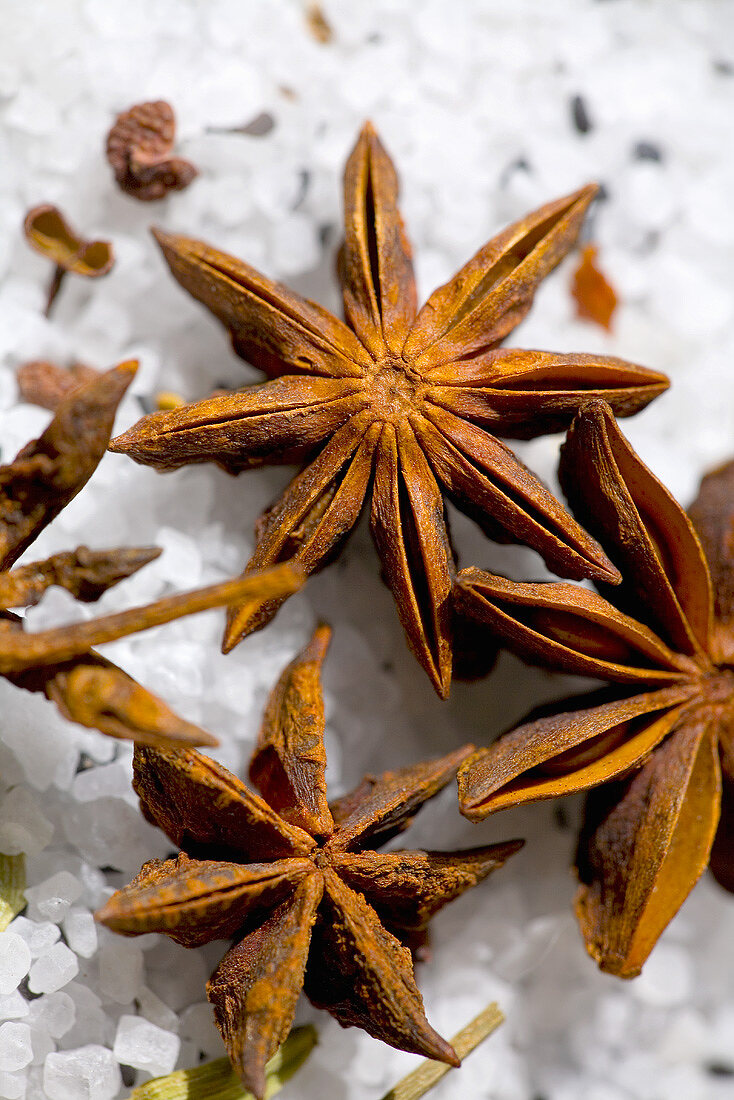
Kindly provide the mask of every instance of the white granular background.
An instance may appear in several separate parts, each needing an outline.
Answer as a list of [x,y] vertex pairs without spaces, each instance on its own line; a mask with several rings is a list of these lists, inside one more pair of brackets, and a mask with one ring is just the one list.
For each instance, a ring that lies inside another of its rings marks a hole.
[[[492,233],[544,202],[597,178],[607,195],[593,213],[593,234],[621,300],[612,335],[576,319],[568,288],[573,259],[551,275],[511,345],[618,355],[669,373],[673,389],[624,427],[644,459],[683,502],[691,501],[701,472],[734,452],[732,121],[734,117],[733,5],[715,0],[497,0],[325,2],[334,40],[324,46],[312,38],[299,0],[0,0],[0,443],[5,461],[48,423],[47,412],[18,403],[13,369],[26,359],[79,360],[100,367],[138,356],[142,368],[118,416],[119,431],[135,421],[158,389],[181,391],[189,400],[260,377],[232,354],[223,330],[173,282],[147,230],[151,223],[209,240],[338,311],[333,255],[340,238],[342,165],[364,118],[373,118],[396,162],[423,295],[450,276]],[[574,885],[569,869],[579,804],[529,807],[474,827],[460,818],[450,789],[426,808],[406,838],[413,846],[468,846],[524,835],[527,848],[488,882],[450,906],[433,923],[433,955],[418,973],[429,1019],[448,1037],[493,998],[498,999],[508,1023],[435,1090],[436,1100],[718,1100],[734,1093],[734,901],[704,878],[660,941],[640,979],[626,984],[596,972],[570,916]],[[189,952],[155,936],[126,941],[92,925],[89,914],[150,857],[166,855],[171,844],[141,819],[129,786],[131,749],[62,721],[50,705],[0,682],[0,851],[27,851],[30,908],[0,938],[0,1098],[107,1100],[147,1077],[223,1054],[204,997],[204,983],[224,945]],[[536,704],[579,686],[503,657],[495,674],[479,685],[458,685],[442,704],[408,652],[367,531],[361,527],[338,561],[289,602],[273,624],[225,658],[218,651],[222,615],[211,613],[107,647],[111,657],[222,741],[217,758],[243,772],[269,687],[321,617],[336,628],[325,676],[330,786],[335,794],[372,772],[445,752],[468,740],[483,745]],[[161,476],[110,454],[85,490],[35,545],[32,557],[74,545],[159,544],[164,556],[100,601],[107,612],[237,573],[250,552],[254,519],[286,481],[287,471],[254,471],[235,480],[208,466]],[[156,97],[169,100],[178,115],[178,149],[201,169],[192,187],[157,204],[140,204],[117,191],[102,149],[116,112]],[[282,1096],[305,1100],[375,1100],[418,1060],[338,1025],[303,1002],[297,1020],[316,1023],[320,1046]],[[111,275],[94,283],[68,277],[50,322],[42,316],[49,266],[21,240],[22,215],[40,201],[57,203],[86,235],[112,239],[118,258]],[[464,517],[455,516],[454,531],[462,562],[530,579],[544,574],[534,553],[489,544]],[[96,613],[53,591],[30,617],[33,628]],[[558,436],[518,447],[528,464],[553,483]],[[263,137],[235,132],[265,112],[274,125]]]

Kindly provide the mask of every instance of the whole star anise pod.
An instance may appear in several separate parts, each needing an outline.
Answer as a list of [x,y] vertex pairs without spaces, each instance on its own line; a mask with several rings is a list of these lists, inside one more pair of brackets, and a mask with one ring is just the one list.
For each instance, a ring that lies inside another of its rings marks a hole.
[[[612,357],[499,349],[498,345],[528,312],[537,286],[571,248],[596,189],[593,185],[544,206],[491,240],[418,311],[411,253],[397,204],[397,173],[371,125],[363,129],[346,167],[344,189],[346,236],[339,263],[347,324],[237,260],[196,240],[156,234],[175,278],[230,329],[235,350],[275,380],[144,419],[112,443],[112,449],[163,470],[211,460],[231,473],[265,464],[304,463],[303,469],[257,523],[256,546],[248,571],[293,557],[309,573],[335,556],[370,495],[372,533],[410,645],[442,697],[448,694],[451,676],[450,598],[455,560],[446,527],[443,492],[493,537],[530,544],[562,576],[619,579],[604,553],[498,437],[527,438],[566,427],[581,402],[596,394],[609,399],[618,415],[634,414],[667,387],[666,377]],[[228,651],[245,635],[269,622],[282,601],[250,601],[230,610],[223,648]]]
[[[177,716],[162,701],[90,647],[196,612],[230,603],[241,582],[234,581],[162,599],[150,605],[33,634],[24,632],[23,621],[9,609],[36,605],[51,585],[63,587],[80,601],[95,601],[107,590],[159,555],[157,547],[90,550],[83,546],[40,561],[11,568],[41,532],[86,484],[106,451],[117,407],[134,375],[138,364],[128,361],[79,385],[59,402],[54,417],[42,435],[25,446],[11,463],[0,466],[0,675],[27,690],[43,692],[70,719],[115,737],[132,738],[150,744],[217,744],[210,734]],[[277,595],[294,590],[302,582],[290,567],[252,578],[254,591],[262,584]]]
[[356,1025],[393,1046],[457,1065],[456,1053],[431,1027],[425,1017],[408,947],[440,908],[483,879],[523,845],[520,841],[450,852],[376,850],[407,827],[419,809],[450,781],[471,745],[442,758],[377,777],[367,776],[356,789],[329,805],[326,797],[323,705],[319,673],[331,634],[322,624],[304,651],[286,668],[269,699],[249,775],[262,794],[261,799],[224,768],[192,749],[169,752],[136,748],[133,780],[145,816],[184,850],[178,858],[146,862],[137,878],[111,898],[96,917],[110,928],[131,936],[157,930],[190,948],[226,936],[235,940],[206,987],[232,1064],[257,1098],[263,1096],[265,1063],[288,1033],[302,986],[315,1006],[324,1007],[344,1026]]
[[142,201],[161,200],[170,190],[182,190],[189,186],[198,173],[194,165],[182,158],[173,155],[175,132],[175,116],[170,104],[163,100],[141,103],[118,115],[107,137],[106,154],[120,188],[130,196]]
[[722,886],[734,888],[734,462],[706,476],[688,516],[630,448],[604,402],[591,402],[576,418],[562,452],[561,480],[576,515],[598,536],[624,576],[611,598],[565,583],[517,584],[472,568],[458,575],[458,604],[467,615],[486,624],[522,657],[558,671],[605,680],[618,686],[555,704],[464,762],[459,777],[461,809],[472,821],[517,804],[591,789],[577,856],[579,887],[576,910],[588,950],[603,969],[626,978],[637,975],[657,940],[709,863]]

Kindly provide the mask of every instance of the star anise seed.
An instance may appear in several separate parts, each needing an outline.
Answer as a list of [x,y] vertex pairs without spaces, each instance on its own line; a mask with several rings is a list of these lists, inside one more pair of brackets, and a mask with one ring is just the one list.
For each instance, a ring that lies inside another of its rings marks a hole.
[[128,936],[159,931],[190,948],[226,936],[235,940],[212,976],[206,991],[233,1064],[248,1089],[263,1097],[265,1063],[289,1031],[301,987],[315,1005],[326,1008],[343,1026],[355,1025],[393,1046],[457,1065],[457,1055],[426,1021],[408,946],[439,909],[490,874],[523,845],[520,841],[450,852],[376,850],[406,828],[424,803],[443,789],[471,750],[469,745],[442,758],[365,780],[352,792],[330,806],[326,798],[323,705],[320,674],[331,631],[322,624],[304,651],[286,668],[269,699],[249,774],[263,796],[255,795],[229,771],[193,750],[136,749],[134,783],[144,815],[184,851],[175,859],[149,861],[131,884],[116,893],[96,916],[109,927]]
[[458,575],[458,603],[465,613],[484,623],[522,657],[558,671],[605,680],[618,686],[555,705],[463,763],[459,779],[461,810],[474,821],[505,807],[591,789],[576,861],[580,886],[575,906],[587,947],[602,969],[627,978],[638,974],[657,940],[709,863],[721,885],[734,890],[734,540],[734,462],[706,476],[688,517],[621,435],[609,407],[593,401],[577,415],[562,451],[561,480],[576,516],[598,537],[622,572],[623,582],[609,597],[566,584],[517,584],[472,568]]
[[169,191],[186,189],[198,173],[194,165],[182,158],[173,155],[175,132],[175,116],[170,104],[163,100],[141,103],[118,115],[107,137],[106,154],[118,184],[125,193],[141,201],[151,201],[163,198]]
[[[450,598],[455,566],[444,514],[444,493],[494,538],[527,543],[563,576],[619,578],[599,546],[497,436],[527,438],[566,427],[581,403],[596,394],[609,399],[618,415],[632,415],[668,387],[665,376],[611,357],[500,349],[499,344],[528,312],[537,286],[571,248],[596,189],[593,185],[546,205],[491,240],[418,311],[411,255],[397,203],[396,171],[370,123],[363,130],[346,166],[344,189],[346,236],[339,265],[347,324],[237,260],[198,241],[158,232],[157,239],[176,279],[218,317],[231,332],[235,350],[274,380],[169,412],[150,415],[112,443],[112,449],[163,470],[211,460],[232,474],[266,464],[300,463],[304,466],[278,501],[259,519],[249,571],[294,556],[307,573],[317,570],[337,554],[370,496],[372,533],[410,645],[442,697],[448,694],[451,676]],[[282,601],[251,601],[231,610],[223,648],[228,651],[244,636],[269,622]]]
[[[23,621],[8,609],[34,606],[52,584],[64,588],[80,601],[96,601],[107,590],[158,556],[157,547],[90,550],[83,546],[34,563],[11,567],[42,531],[86,484],[106,451],[117,407],[134,375],[138,364],[128,361],[79,385],[58,402],[56,413],[43,434],[26,445],[11,463],[0,466],[0,675],[25,689],[45,693],[66,717],[115,737],[132,738],[150,744],[216,744],[216,738],[176,715],[163,702],[90,647],[211,607],[222,607],[241,594],[241,581],[231,581],[208,588],[165,598],[150,605],[33,634],[24,633]],[[279,595],[295,590],[302,580],[291,567],[253,577],[252,589]]]

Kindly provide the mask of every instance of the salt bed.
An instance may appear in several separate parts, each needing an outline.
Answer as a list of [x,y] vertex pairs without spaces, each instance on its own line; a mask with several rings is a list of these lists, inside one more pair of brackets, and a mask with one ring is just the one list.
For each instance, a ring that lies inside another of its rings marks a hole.
[[[31,357],[105,365],[136,355],[143,365],[117,421],[127,427],[158,388],[192,397],[257,376],[232,355],[218,326],[173,284],[146,231],[152,222],[211,240],[336,309],[333,256],[339,238],[341,166],[363,118],[374,117],[397,162],[422,291],[447,278],[498,226],[593,177],[603,182],[605,197],[592,216],[604,268],[622,296],[613,335],[574,319],[567,263],[542,288],[517,344],[620,355],[670,373],[673,389],[624,428],[647,462],[687,502],[703,470],[729,456],[734,442],[732,120],[734,109],[733,7],[714,0],[456,2],[325,2],[333,39],[322,45],[311,36],[299,1],[55,0],[25,5],[3,0],[0,51],[0,441],[4,459],[44,427],[49,414],[17,402],[13,367]],[[704,879],[654,951],[643,977],[627,985],[599,974],[584,952],[569,910],[574,885],[567,870],[579,805],[530,807],[473,828],[459,817],[449,790],[414,827],[413,844],[468,845],[522,835],[527,848],[488,884],[448,908],[434,923],[433,959],[419,974],[429,1017],[447,1035],[496,997],[508,1023],[433,1095],[502,1100],[714,1100],[734,1093],[734,900]],[[27,853],[28,907],[0,937],[0,1096],[15,1100],[110,1100],[136,1082],[223,1053],[202,990],[221,946],[189,952],[154,936],[125,941],[94,925],[90,913],[148,857],[164,855],[168,843],[139,817],[129,785],[131,749],[64,722],[49,705],[0,683],[2,724],[0,850]],[[567,692],[569,685],[503,658],[494,676],[478,686],[456,686],[449,704],[440,703],[406,648],[366,531],[360,528],[341,560],[286,606],[273,625],[225,658],[218,653],[220,615],[208,614],[110,646],[111,657],[222,739],[217,758],[236,770],[247,760],[267,689],[320,615],[336,627],[325,678],[330,782],[337,792],[362,774],[493,737],[534,703]],[[236,573],[251,547],[253,520],[287,476],[281,471],[257,471],[234,482],[212,468],[189,469],[163,478],[110,454],[90,484],[33,549],[37,556],[77,544],[159,543],[164,556],[101,601],[106,611]],[[119,194],[101,152],[114,113],[151,97],[169,99],[178,114],[180,151],[201,168],[194,186],[153,207]],[[297,1018],[318,1025],[320,1045],[283,1097],[373,1100],[416,1062],[303,1005]],[[119,258],[111,275],[93,285],[68,278],[50,322],[42,314],[48,267],[22,243],[19,227],[27,207],[54,201],[86,232],[112,238]],[[524,578],[544,575],[529,551],[494,547],[458,515],[453,526],[463,560]],[[90,613],[54,591],[31,616],[34,628]],[[549,438],[519,448],[529,464],[552,483],[559,439]],[[224,132],[262,115],[259,136]]]

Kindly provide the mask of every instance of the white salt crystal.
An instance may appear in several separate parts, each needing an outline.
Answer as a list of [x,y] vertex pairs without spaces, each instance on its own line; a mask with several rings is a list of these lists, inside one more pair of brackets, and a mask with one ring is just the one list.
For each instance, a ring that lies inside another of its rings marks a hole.
[[68,1032],[74,1024],[76,1012],[75,1002],[69,994],[61,991],[45,994],[31,1002],[29,1015],[31,1023],[37,1026],[43,1026],[54,1039],[60,1038]]
[[183,584],[195,586],[201,582],[201,550],[194,539],[168,526],[163,526],[156,532],[155,543],[163,549],[163,553],[156,563],[156,569],[161,577],[179,587]]
[[137,873],[141,864],[152,856],[160,844],[160,834],[142,818],[137,808],[120,799],[113,798],[83,803],[75,803],[69,806],[64,818],[63,827],[69,842],[77,847],[85,860],[98,866],[112,866],[130,875]]
[[177,1032],[179,1027],[179,1016],[146,986],[142,986],[137,993],[136,999],[139,1007],[140,1015],[145,1017],[150,1022],[168,1031]]
[[123,798],[132,793],[129,767],[123,762],[116,761],[97,767],[89,767],[79,772],[74,778],[71,789],[72,797],[81,802],[86,802],[101,798]]
[[43,1089],[50,1100],[112,1100],[121,1086],[121,1077],[118,1065],[111,1051],[104,1047],[92,1044],[69,1051],[48,1054],[44,1068]]
[[68,787],[74,774],[78,759],[78,750],[70,733],[70,725],[45,698],[17,690],[11,683],[3,682],[0,686],[0,708],[3,714],[3,742],[12,749],[23,768],[26,777],[31,786],[42,791],[54,784],[63,790]]
[[311,269],[318,263],[320,252],[315,226],[311,220],[298,213],[294,213],[274,226],[272,241],[272,250],[273,262],[281,275],[293,274]]
[[143,955],[137,944],[111,934],[101,948],[99,954],[99,966],[100,990],[104,996],[119,1004],[128,1004],[134,999],[143,981]]
[[63,919],[62,924],[64,935],[69,946],[76,954],[86,958],[92,957],[97,947],[98,940],[96,923],[90,910],[80,906],[72,906]]
[[78,879],[67,871],[60,871],[37,886],[27,888],[25,893],[30,907],[29,911],[31,916],[37,915],[55,923],[59,923],[67,913],[72,903],[80,897],[83,888]]
[[22,1100],[26,1092],[26,1080],[24,1076],[14,1074],[5,1072],[0,1072],[0,1096],[5,1100]]
[[64,943],[57,943],[47,952],[36,960],[31,967],[29,977],[29,989],[35,993],[50,993],[59,990],[75,977],[79,970],[79,965],[75,955]]
[[636,979],[632,988],[635,995],[641,1000],[651,1005],[670,1006],[684,1003],[690,995],[693,983],[692,963],[689,955],[679,947],[662,943],[657,946],[647,961],[640,976]]
[[22,937],[28,945],[32,958],[36,958],[48,951],[60,937],[60,931],[57,925],[47,921],[38,922],[29,919],[24,916],[18,916],[9,924],[9,929]]
[[17,933],[7,930],[0,934],[0,995],[6,996],[16,990],[18,985],[28,972],[31,962],[31,954],[27,943]]
[[29,1003],[22,995],[19,990],[15,989],[14,991],[7,995],[0,997],[0,1020],[16,1019],[28,1016],[29,1012]]
[[221,1056],[223,1048],[221,1037],[214,1023],[212,1007],[208,1002],[200,1002],[187,1007],[181,1015],[180,1034],[184,1039],[191,1040],[199,1050],[210,1056]]
[[55,1042],[43,1024],[35,1024],[31,1022],[29,1025],[32,1054],[32,1063],[35,1065],[42,1065],[49,1053],[56,1049]]
[[120,1062],[148,1072],[155,1076],[166,1075],[174,1069],[180,1046],[179,1037],[140,1017],[129,1015],[123,1015],[119,1022],[113,1049],[116,1058]]
[[72,981],[64,988],[64,992],[70,996],[74,1004],[75,1022],[70,1030],[62,1039],[60,1045],[65,1048],[72,1048],[81,1043],[88,1042],[104,1044],[108,1036],[108,1023],[99,998],[91,989],[77,981]]
[[49,842],[53,834],[53,825],[44,815],[36,797],[25,786],[17,786],[8,792],[0,803],[0,851],[6,854],[13,855],[23,852],[30,856],[36,856]]
[[32,1061],[33,1055],[31,1044],[31,1034],[29,1026],[24,1023],[8,1022],[0,1025],[0,1070],[11,1072],[15,1072],[26,1067]]

